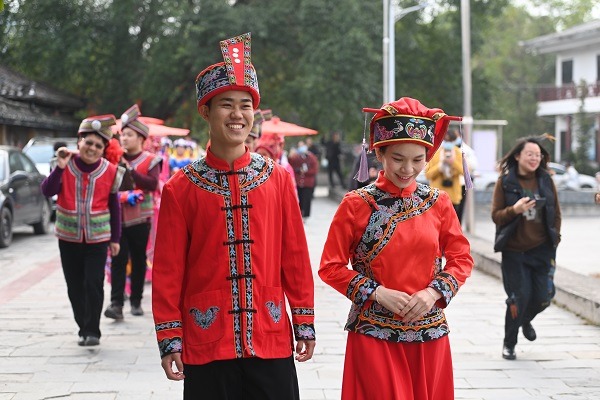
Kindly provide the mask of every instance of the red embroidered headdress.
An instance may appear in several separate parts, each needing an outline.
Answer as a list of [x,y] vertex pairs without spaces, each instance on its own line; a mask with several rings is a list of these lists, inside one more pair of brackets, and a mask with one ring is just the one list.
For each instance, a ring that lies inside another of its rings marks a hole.
[[260,97],[257,77],[255,69],[251,62],[251,33],[247,33],[220,42],[224,62],[211,65],[199,73],[195,81],[197,96],[197,105],[198,109],[214,96],[225,91],[234,90],[246,91],[250,93],[252,97],[254,110],[258,108],[260,101]]

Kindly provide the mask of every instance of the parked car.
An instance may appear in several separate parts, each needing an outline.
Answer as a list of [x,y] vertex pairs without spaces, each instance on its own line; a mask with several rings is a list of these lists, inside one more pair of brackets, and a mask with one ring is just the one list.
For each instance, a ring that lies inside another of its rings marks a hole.
[[[561,164],[553,162],[548,162],[548,168],[552,173],[552,177],[557,190],[574,190],[567,184],[569,178],[566,172],[566,167]],[[498,177],[498,173],[494,171],[485,171],[487,172],[476,173],[474,180],[474,188],[477,190],[493,190]],[[579,179],[578,186],[575,190],[587,189],[591,189],[595,188],[597,184],[595,178],[591,176],[583,174],[579,174]]]
[[54,156],[54,144],[58,142],[64,142],[70,150],[77,150],[77,137],[36,137],[29,140],[28,143],[24,146],[23,151],[26,154],[32,159],[40,173],[47,176],[50,172],[50,161]]
[[13,235],[13,227],[21,225],[28,225],[32,226],[35,234],[47,234],[50,229],[50,204],[47,198],[41,193],[41,184],[45,176],[40,174],[32,160],[16,147],[8,146],[0,146],[0,248],[8,247],[12,241]]
[[[23,147],[23,152],[32,159],[40,173],[46,176],[50,174],[50,161],[55,155],[54,144],[58,142],[62,142],[66,144],[66,147],[72,150],[77,150],[77,137],[36,137],[29,140],[27,144]],[[51,197],[51,220],[54,220],[55,216],[57,196],[56,195]]]
[[[554,173],[552,177],[556,186],[558,190],[573,190],[573,188],[569,187],[568,182],[569,177],[566,170],[566,167],[561,164],[550,162],[549,161],[548,166]],[[578,181],[579,187],[575,188],[575,190],[582,189],[591,189],[596,187],[596,179],[591,176],[583,174],[579,174]]]

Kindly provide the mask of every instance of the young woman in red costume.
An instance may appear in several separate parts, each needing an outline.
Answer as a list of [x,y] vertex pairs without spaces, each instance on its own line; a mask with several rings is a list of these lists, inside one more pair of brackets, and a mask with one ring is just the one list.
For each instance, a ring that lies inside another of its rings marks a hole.
[[440,109],[428,109],[415,99],[403,98],[376,109],[364,109],[375,114],[370,125],[370,145],[383,167],[374,183],[348,193],[341,202],[332,222],[322,256],[319,277],[353,302],[345,328],[348,332],[342,391],[342,400],[359,399],[449,400],[454,398],[452,362],[448,337],[449,329],[443,311],[470,274],[473,264],[469,244],[463,233],[451,201],[446,193],[416,182],[416,178],[441,144],[451,118]]

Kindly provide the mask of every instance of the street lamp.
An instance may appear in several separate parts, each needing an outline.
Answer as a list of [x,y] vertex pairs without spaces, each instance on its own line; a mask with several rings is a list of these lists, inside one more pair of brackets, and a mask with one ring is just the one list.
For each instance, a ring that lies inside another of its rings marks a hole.
[[418,4],[413,6],[402,9],[396,9],[396,3],[392,0],[383,0],[383,89],[383,104],[388,103],[395,100],[395,31],[394,26],[396,22],[411,12],[425,8],[428,4],[427,2]]

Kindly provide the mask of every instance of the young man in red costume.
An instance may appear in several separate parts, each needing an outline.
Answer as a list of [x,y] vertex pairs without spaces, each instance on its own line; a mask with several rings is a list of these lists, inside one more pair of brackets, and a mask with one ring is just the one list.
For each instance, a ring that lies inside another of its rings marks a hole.
[[[440,146],[450,120],[459,118],[446,115],[440,108],[427,108],[415,99],[405,97],[376,109],[364,109],[375,114],[370,125],[370,146],[383,166],[375,182],[347,194],[342,201],[333,219],[323,251],[319,275],[327,284],[351,299],[352,305],[345,328],[348,332],[342,390],[342,400],[385,399],[422,400],[454,400],[453,369],[448,335],[449,328],[443,311],[469,276],[473,267],[469,243],[463,234],[459,221],[447,193],[416,182],[416,178]],[[368,174],[359,168],[359,177],[367,179]]]
[[141,115],[138,105],[134,104],[121,115],[121,130],[120,141],[124,151],[121,162],[127,169],[130,179],[121,186],[119,194],[122,207],[122,231],[120,243],[121,250],[119,255],[111,259],[111,303],[104,313],[106,317],[119,320],[123,320],[124,295],[128,260],[131,259],[131,293],[130,297],[131,313],[135,316],[143,316],[143,310],[141,306],[147,265],[146,251],[154,209],[153,192],[157,190],[162,163],[162,157],[143,150],[144,144],[149,135],[149,127],[138,119]]
[[[196,84],[199,114],[209,123],[210,143],[206,156],[193,162],[174,175],[163,188],[153,268],[153,313],[163,369],[170,380],[184,380],[184,399],[299,399],[299,393],[293,354],[295,349],[297,362],[308,361],[312,356],[315,344],[314,317],[314,287],[306,240],[299,208],[289,174],[273,161],[248,151],[244,142],[253,124],[253,117],[260,100],[256,73],[250,61],[250,33],[220,42],[225,62],[210,66],[197,75]],[[286,298],[291,309],[291,322],[286,309]]]

